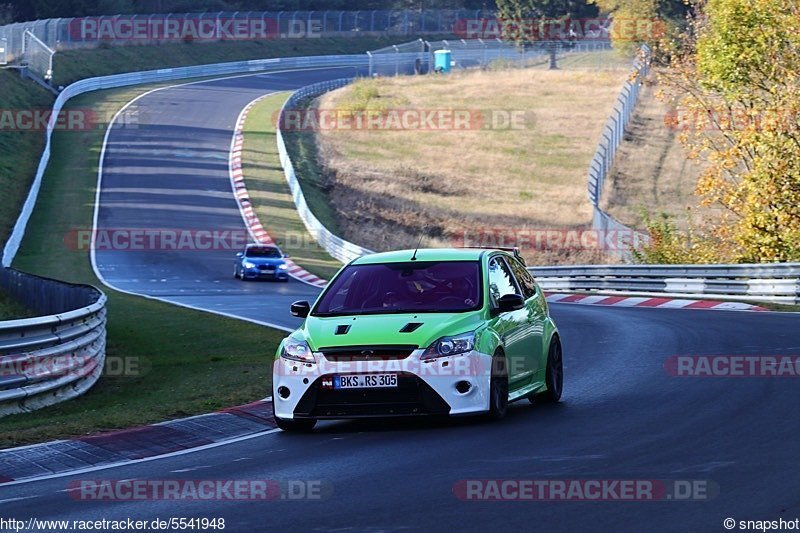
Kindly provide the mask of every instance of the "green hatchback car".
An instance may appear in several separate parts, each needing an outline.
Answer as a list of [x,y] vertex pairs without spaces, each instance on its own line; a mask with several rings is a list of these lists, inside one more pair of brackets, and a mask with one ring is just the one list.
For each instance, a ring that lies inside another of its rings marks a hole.
[[278,427],[287,430],[309,430],[321,419],[430,415],[462,415],[484,413],[497,420],[505,415],[509,402],[525,398],[533,401],[556,402],[561,398],[563,377],[561,340],[542,291],[530,274],[516,250],[468,248],[404,250],[363,256],[342,267],[313,305],[306,301],[292,303],[291,314],[305,319],[301,327],[284,339],[278,348],[273,368],[273,410]]

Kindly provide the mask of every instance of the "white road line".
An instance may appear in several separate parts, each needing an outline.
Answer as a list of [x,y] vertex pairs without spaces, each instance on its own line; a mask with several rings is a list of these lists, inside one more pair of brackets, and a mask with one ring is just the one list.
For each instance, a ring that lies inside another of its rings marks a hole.
[[13,502],[38,498],[40,496],[23,496],[25,497],[20,497],[5,499],[0,500],[0,504]]

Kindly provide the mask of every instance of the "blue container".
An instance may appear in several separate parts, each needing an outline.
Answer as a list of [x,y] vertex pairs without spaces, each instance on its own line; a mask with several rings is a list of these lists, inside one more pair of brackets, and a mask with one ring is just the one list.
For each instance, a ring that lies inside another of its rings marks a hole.
[[451,71],[452,56],[452,52],[449,50],[436,50],[434,53],[434,71],[442,73],[446,73]]

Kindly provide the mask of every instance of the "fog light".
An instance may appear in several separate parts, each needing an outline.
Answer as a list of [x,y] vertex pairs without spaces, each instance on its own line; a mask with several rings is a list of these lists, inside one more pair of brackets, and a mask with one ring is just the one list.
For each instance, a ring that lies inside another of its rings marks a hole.
[[471,388],[471,383],[467,381],[462,380],[462,381],[457,382],[455,387],[458,392],[462,394],[468,393]]
[[279,395],[282,399],[286,399],[290,396],[290,391],[287,387],[283,386],[279,386],[281,387],[278,387],[277,391]]

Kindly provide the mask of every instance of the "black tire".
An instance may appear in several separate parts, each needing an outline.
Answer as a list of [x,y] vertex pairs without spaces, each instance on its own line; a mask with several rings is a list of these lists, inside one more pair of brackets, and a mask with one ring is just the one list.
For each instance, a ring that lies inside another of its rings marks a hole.
[[494,420],[499,420],[505,417],[508,406],[508,372],[505,355],[501,352],[497,352],[492,360],[492,364],[490,384],[490,392],[489,397],[490,403],[488,415],[489,419]]
[[554,336],[549,346],[546,368],[545,382],[547,386],[547,390],[529,397],[529,400],[536,403],[554,403],[559,402],[562,394],[563,386],[563,360],[562,347],[558,337]]
[[284,431],[291,432],[310,432],[315,426],[318,420],[314,419],[308,419],[288,420],[275,417],[277,427]]

